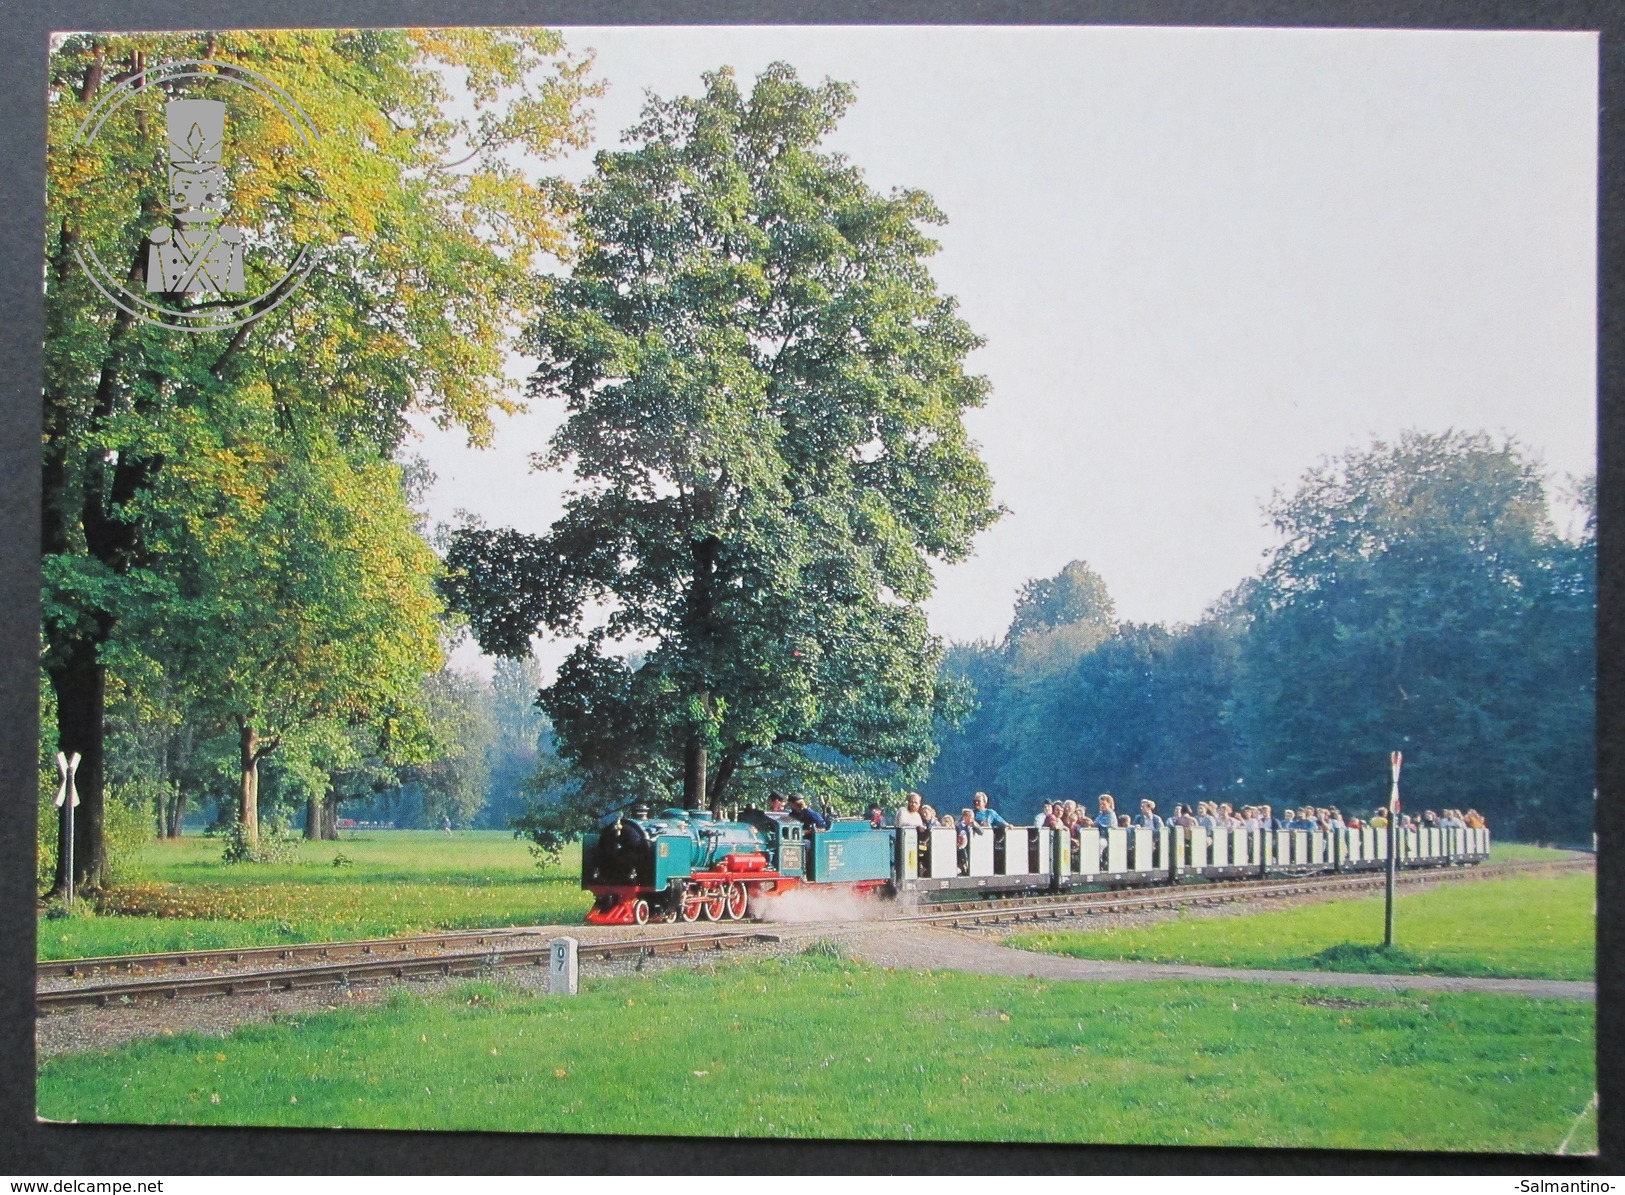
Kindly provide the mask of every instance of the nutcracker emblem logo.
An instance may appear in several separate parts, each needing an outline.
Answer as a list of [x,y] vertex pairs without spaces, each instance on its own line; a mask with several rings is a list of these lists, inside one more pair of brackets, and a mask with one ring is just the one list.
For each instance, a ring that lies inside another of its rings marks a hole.
[[222,101],[177,98],[166,104],[169,204],[177,225],[162,224],[150,231],[147,291],[162,294],[237,294],[243,292],[243,229],[218,224],[226,212],[227,177],[222,165],[226,106]]
[[[152,223],[153,204],[146,200],[147,221],[133,224],[122,240],[75,245],[74,254],[93,283],[116,306],[141,320],[176,330],[207,332],[235,328],[263,316],[294,294],[313,268],[317,255],[311,245],[290,245],[285,229],[257,233],[231,213],[231,114],[255,110],[256,121],[283,120],[292,134],[282,140],[294,147],[313,148],[320,138],[313,124],[287,91],[257,72],[217,60],[186,60],[144,69],[103,94],[78,129],[77,146],[89,148],[116,129],[149,126],[153,95],[162,96],[162,135],[153,183],[162,188],[161,219]],[[136,237],[144,247],[136,268],[112,269],[108,262],[128,261],[129,245]],[[230,102],[218,97],[237,89]]]

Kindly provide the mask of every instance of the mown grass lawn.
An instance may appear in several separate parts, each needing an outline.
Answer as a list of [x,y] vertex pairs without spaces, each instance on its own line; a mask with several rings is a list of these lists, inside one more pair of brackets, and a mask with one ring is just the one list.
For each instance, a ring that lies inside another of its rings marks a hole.
[[1006,940],[1007,945],[1080,958],[1204,964],[1215,966],[1570,979],[1589,979],[1594,973],[1595,927],[1594,876],[1587,874],[1521,876],[1447,884],[1426,891],[1398,894],[1395,907],[1396,952],[1381,952],[1385,902],[1378,896],[1224,917],[1186,917],[1145,927],[1059,933],[1051,931],[1017,934]]
[[1497,863],[1510,862],[1552,860],[1572,857],[1574,852],[1558,848],[1536,845],[1492,840],[1490,855],[1491,861]]
[[806,956],[644,976],[584,980],[580,997],[552,999],[493,984],[471,984],[428,998],[397,990],[378,1010],[346,1010],[240,1031],[229,1038],[152,1039],[106,1054],[59,1057],[40,1068],[38,1107],[44,1117],[85,1122],[227,1124],[523,1131],[1553,1152],[1566,1137],[1594,1092],[1592,1007],[1587,1003],[1473,994],[1397,994],[1226,983],[1108,985],[885,970],[832,958]]
[[38,921],[38,957],[45,959],[392,935],[424,930],[581,921],[591,897],[579,889],[579,847],[569,847],[558,864],[539,870],[526,844],[505,831],[374,831],[347,833],[339,842],[299,842],[297,859],[284,863],[223,864],[220,839],[196,837],[150,843],[137,866],[142,879],[118,886],[104,898],[99,915]]

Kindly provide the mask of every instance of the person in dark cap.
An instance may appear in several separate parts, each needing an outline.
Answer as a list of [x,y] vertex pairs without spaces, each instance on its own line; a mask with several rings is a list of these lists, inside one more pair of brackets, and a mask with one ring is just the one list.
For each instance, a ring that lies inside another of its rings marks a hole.
[[808,806],[804,797],[798,794],[791,797],[789,803],[789,814],[802,824],[807,831],[828,829],[830,823],[824,815]]

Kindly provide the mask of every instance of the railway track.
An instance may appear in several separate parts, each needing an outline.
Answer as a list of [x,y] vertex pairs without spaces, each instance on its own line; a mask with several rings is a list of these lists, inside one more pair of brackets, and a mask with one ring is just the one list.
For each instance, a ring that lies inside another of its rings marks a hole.
[[[129,1005],[199,996],[235,996],[364,982],[479,973],[499,968],[546,964],[558,927],[514,927],[350,941],[58,960],[38,964],[37,1012]],[[1272,879],[1008,898],[930,902],[883,918],[888,922],[972,927],[1361,890],[1383,886],[1382,873],[1352,875],[1310,875]],[[719,951],[781,940],[779,935],[742,926],[738,929],[582,942],[578,954],[583,963]],[[1399,872],[1401,884],[1491,878],[1520,872],[1591,869],[1594,860],[1584,856],[1568,860],[1488,865],[1451,872]]]
[[[1195,882],[1169,887],[1147,887],[1012,898],[921,902],[916,911],[899,919],[953,925],[996,924],[1005,921],[1037,920],[1074,915],[1173,907],[1199,906],[1335,892],[1354,892],[1382,888],[1386,880],[1381,871],[1350,874],[1325,873],[1272,879],[1225,882]],[[1591,870],[1595,864],[1590,856],[1582,856],[1570,859],[1486,865],[1448,870],[1401,870],[1395,875],[1398,885],[1492,879],[1525,872]]]
[[[202,975],[177,975],[69,985],[39,990],[36,997],[37,1012],[203,996],[236,996],[382,980],[474,974],[507,967],[548,965],[552,939],[538,940],[531,944],[493,941],[487,949],[400,957],[360,956],[344,961]],[[754,930],[582,944],[578,955],[583,962],[717,951],[780,940],[777,935]]]
[[541,932],[531,927],[512,927],[339,942],[304,943],[273,946],[211,949],[193,951],[93,957],[38,962],[35,973],[39,979],[77,979],[117,974],[134,975],[153,970],[199,969],[214,966],[270,961],[331,960],[337,955],[395,957],[414,951],[454,949],[458,947],[492,945]]

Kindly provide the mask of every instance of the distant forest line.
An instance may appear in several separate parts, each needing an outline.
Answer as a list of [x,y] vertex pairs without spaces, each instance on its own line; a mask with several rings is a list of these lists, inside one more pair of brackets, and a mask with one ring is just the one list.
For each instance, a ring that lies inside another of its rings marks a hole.
[[[1594,497],[1587,481],[1567,495],[1585,515],[1579,533],[1564,535],[1553,525],[1547,479],[1516,445],[1458,433],[1405,436],[1310,470],[1297,490],[1269,507],[1280,541],[1262,570],[1217,601],[1196,624],[1170,626],[1119,621],[1105,581],[1082,560],[1023,586],[1003,639],[948,645],[939,672],[958,715],[937,718],[934,759],[920,789],[937,808],[954,813],[981,790],[1008,816],[1025,821],[1043,800],[1112,792],[1122,801],[1215,801],[1332,804],[1362,814],[1387,799],[1387,752],[1405,752],[1404,791],[1411,808],[1478,808],[1502,837],[1583,843],[1593,826],[1595,549]],[[298,756],[268,759],[259,799],[270,824],[313,837],[332,835],[337,816],[394,821],[400,828],[503,828],[571,802],[570,766],[555,754],[553,726],[537,705],[543,670],[528,658],[496,660],[491,678],[446,668],[424,680],[425,719],[437,750],[406,766],[363,753],[312,783]],[[108,720],[113,844],[181,831],[181,818],[229,830],[237,805],[234,743],[155,720],[133,689],[120,687]],[[852,813],[859,798],[823,793],[822,804]],[[42,766],[42,810],[52,773]]]
[[955,812],[981,789],[1009,814],[1024,818],[1043,800],[1111,792],[1129,806],[1148,796],[1165,812],[1172,803],[1210,799],[1253,803],[1335,805],[1362,816],[1388,798],[1388,752],[1404,751],[1402,794],[1412,809],[1477,808],[1504,837],[1589,842],[1594,806],[1595,530],[1592,483],[1578,482],[1567,496],[1585,512],[1583,530],[1566,536],[1552,524],[1547,481],[1519,446],[1482,435],[1410,433],[1314,469],[1267,510],[1280,539],[1260,574],[1239,585],[1190,626],[1118,622],[1106,584],[1082,561],[1024,587],[1003,641],[953,645],[943,669],[974,693],[975,710],[960,726],[940,728],[938,756],[922,792],[939,808]]

